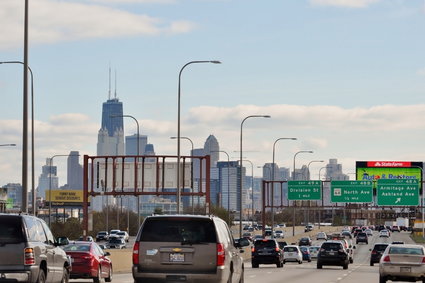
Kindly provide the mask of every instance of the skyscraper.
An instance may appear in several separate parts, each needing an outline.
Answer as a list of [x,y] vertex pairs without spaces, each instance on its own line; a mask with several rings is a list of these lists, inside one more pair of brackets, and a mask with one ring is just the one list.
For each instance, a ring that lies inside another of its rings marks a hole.
[[109,99],[103,103],[102,112],[102,123],[101,128],[98,133],[97,155],[124,155],[124,141],[123,112],[123,105],[118,98],[114,97]]
[[83,170],[82,166],[79,162],[79,152],[77,151],[71,151],[68,157],[67,162],[67,181],[68,189],[75,190],[82,190],[83,186]]
[[54,190],[58,190],[58,186],[57,167],[53,165],[53,163],[50,158],[46,158],[46,165],[42,166],[42,172],[39,178],[37,192],[37,197],[40,197],[44,199],[46,198],[46,193],[49,189]]
[[218,141],[217,140],[214,135],[210,135],[204,144],[204,153],[205,155],[209,155],[211,156],[210,163],[211,167],[216,167],[216,165],[219,159],[219,150],[220,150]]

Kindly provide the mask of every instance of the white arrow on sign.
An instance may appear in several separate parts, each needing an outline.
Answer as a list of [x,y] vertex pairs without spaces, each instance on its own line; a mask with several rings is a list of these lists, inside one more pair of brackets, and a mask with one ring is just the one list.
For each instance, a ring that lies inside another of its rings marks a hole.
[[398,203],[401,202],[401,198],[397,198],[395,202],[396,205]]

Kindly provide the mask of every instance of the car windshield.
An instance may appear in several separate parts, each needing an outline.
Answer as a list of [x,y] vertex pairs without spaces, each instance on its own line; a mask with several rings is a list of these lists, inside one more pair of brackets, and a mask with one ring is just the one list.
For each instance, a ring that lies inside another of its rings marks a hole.
[[99,232],[98,235],[106,235],[108,233],[104,232]]
[[374,248],[374,250],[382,252],[383,251],[387,248],[388,245],[375,245]]
[[318,251],[319,249],[319,247],[309,247],[309,250],[312,252]]
[[200,218],[201,219],[191,218],[165,218],[160,217],[158,218],[147,218],[143,226],[140,241],[145,242],[171,242],[194,243],[216,243],[216,232],[213,220]]
[[422,248],[406,247],[390,247],[388,254],[398,254],[409,255],[407,254],[416,255],[424,255],[423,250]]
[[122,243],[122,240],[118,238],[113,238],[109,240],[109,243],[117,244]]
[[125,232],[118,232],[117,235],[124,236],[125,236]]
[[342,247],[342,245],[338,243],[327,243],[322,245],[322,248],[326,250],[331,250],[335,251],[341,249]]

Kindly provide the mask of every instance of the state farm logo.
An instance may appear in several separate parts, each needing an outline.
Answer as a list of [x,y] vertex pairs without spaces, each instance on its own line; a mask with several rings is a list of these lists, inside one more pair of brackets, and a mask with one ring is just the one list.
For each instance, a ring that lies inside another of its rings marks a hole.
[[387,161],[369,161],[371,162],[367,162],[368,167],[411,167],[411,162],[405,162]]

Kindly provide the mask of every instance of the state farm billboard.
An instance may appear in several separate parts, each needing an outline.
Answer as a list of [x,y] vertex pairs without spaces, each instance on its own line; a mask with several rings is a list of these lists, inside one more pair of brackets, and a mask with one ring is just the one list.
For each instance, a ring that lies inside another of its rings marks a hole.
[[416,179],[420,181],[420,187],[422,183],[422,178],[423,162],[403,161],[356,161],[356,180],[364,180],[372,181],[380,179]]

